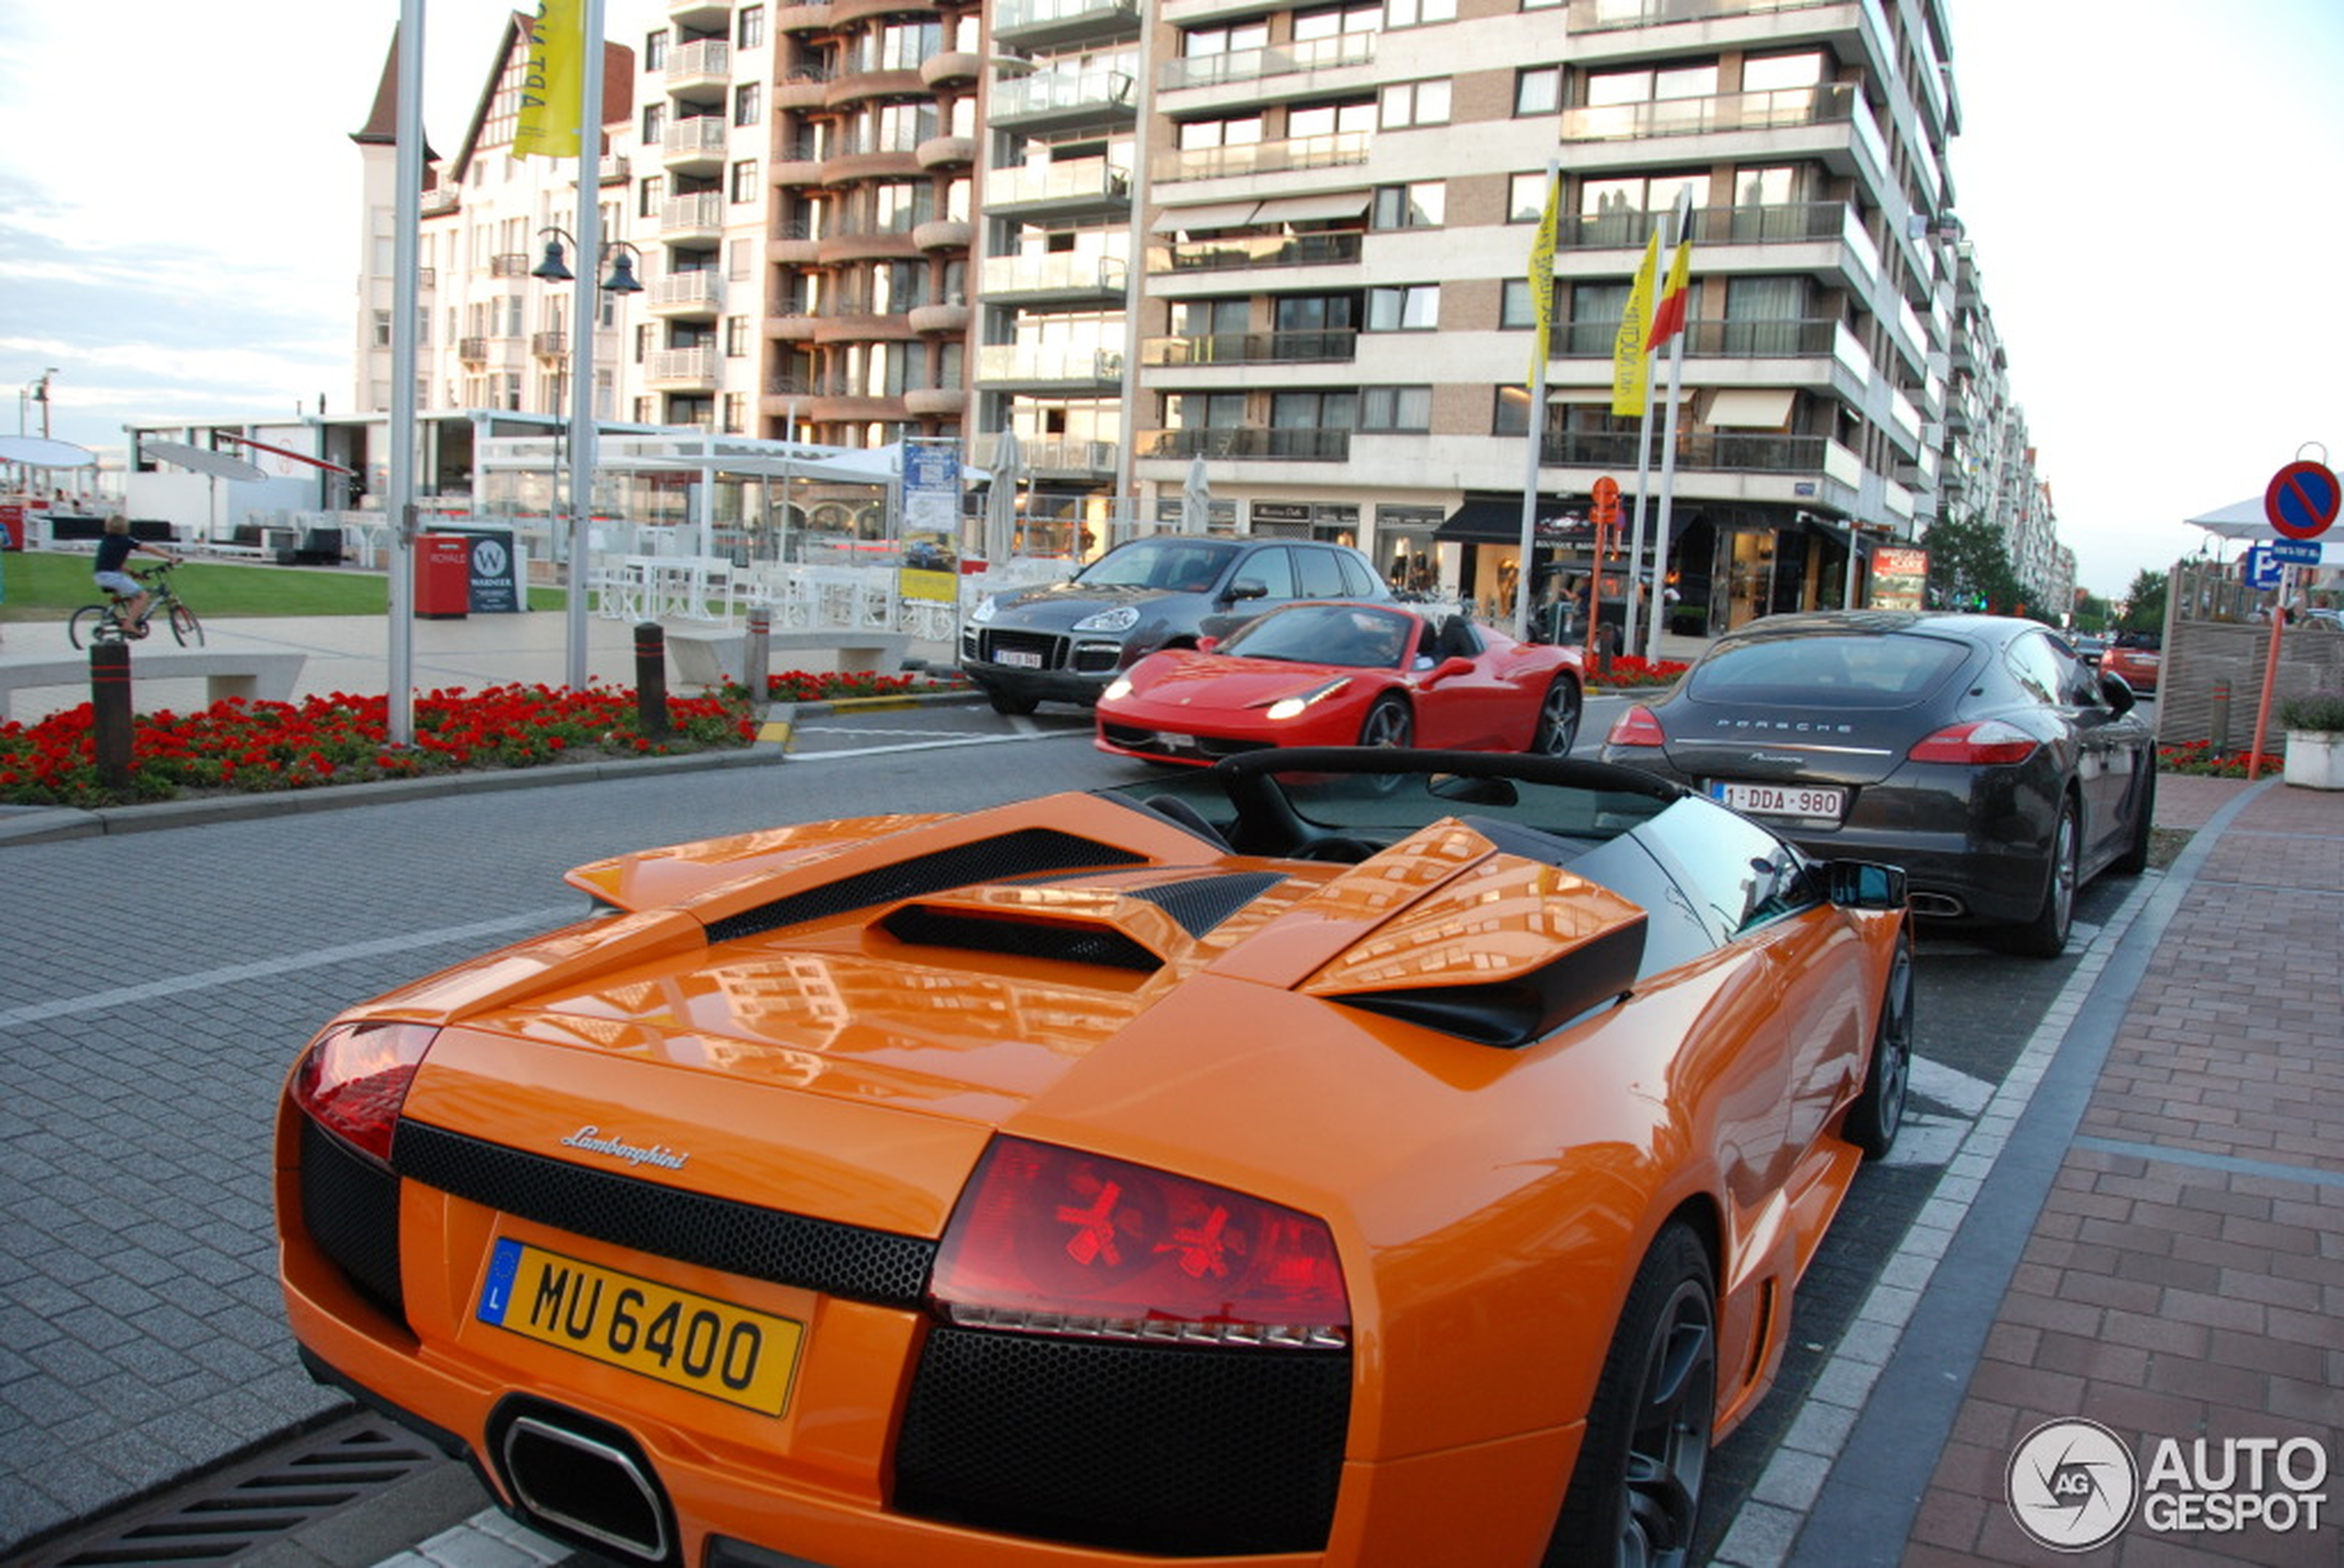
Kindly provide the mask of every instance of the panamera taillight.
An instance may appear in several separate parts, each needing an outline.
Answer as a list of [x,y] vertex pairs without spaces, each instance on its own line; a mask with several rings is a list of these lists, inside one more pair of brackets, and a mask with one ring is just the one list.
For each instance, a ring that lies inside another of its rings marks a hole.
[[2025,761],[2039,745],[2035,737],[2003,720],[1982,720],[1941,728],[1914,745],[1907,754],[1909,761],[1985,765],[2011,764]]
[[1605,744],[1611,747],[1638,747],[1659,748],[1665,744],[1665,736],[1657,718],[1649,708],[1642,704],[1634,704],[1625,711],[1615,723]]
[[297,1107],[328,1131],[374,1158],[387,1164],[400,1110],[416,1071],[437,1032],[436,1026],[397,1022],[368,1022],[330,1026],[311,1043],[294,1072],[291,1093]]
[[1349,1343],[1350,1324],[1342,1269],[1328,1226],[1312,1215],[1143,1166],[1020,1139],[1000,1138],[987,1150],[941,1239],[929,1296],[932,1309],[954,1324],[1100,1338],[1297,1348],[1340,1348]]

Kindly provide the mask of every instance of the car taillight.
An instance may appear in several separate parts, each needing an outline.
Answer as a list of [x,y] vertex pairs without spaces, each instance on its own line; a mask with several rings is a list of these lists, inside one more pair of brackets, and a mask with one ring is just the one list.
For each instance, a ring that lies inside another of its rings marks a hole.
[[1613,747],[1662,747],[1666,737],[1656,717],[1648,707],[1636,703],[1623,712],[1614,724],[1605,744]]
[[1907,757],[1912,761],[1974,765],[2008,764],[2025,761],[2039,746],[2035,737],[2003,720],[1984,720],[1947,726],[1923,738],[1910,748]]
[[1349,1343],[1347,1297],[1331,1231],[1321,1219],[1230,1191],[1133,1164],[1020,1139],[999,1138],[987,1150],[945,1230],[928,1297],[935,1311],[955,1324],[1100,1338],[1301,1348],[1341,1348]]
[[313,1041],[295,1070],[291,1092],[297,1107],[325,1129],[375,1159],[388,1164],[399,1112],[415,1074],[438,1030],[433,1025],[382,1021],[329,1027]]

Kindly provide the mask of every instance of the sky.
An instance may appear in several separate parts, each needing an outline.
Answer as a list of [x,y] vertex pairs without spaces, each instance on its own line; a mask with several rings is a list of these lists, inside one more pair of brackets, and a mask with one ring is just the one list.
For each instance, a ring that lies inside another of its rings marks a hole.
[[[2334,282],[2344,257],[2344,6],[2334,0],[1949,0],[1963,126],[1949,153],[1957,200],[2064,541],[2078,555],[2080,585],[2110,597],[2209,541],[2183,519],[2261,494],[2271,473],[2299,454],[2344,464],[2344,301]],[[113,0],[0,6],[0,389],[17,389],[18,429],[39,435],[42,410],[25,394],[51,366],[50,434],[90,448],[120,448],[128,424],[348,411],[360,233],[357,150],[347,137],[365,117],[401,10],[395,0]],[[511,5],[484,0],[425,0],[425,127],[443,152],[460,141]],[[607,35],[632,43],[664,14],[659,0],[606,0]]]

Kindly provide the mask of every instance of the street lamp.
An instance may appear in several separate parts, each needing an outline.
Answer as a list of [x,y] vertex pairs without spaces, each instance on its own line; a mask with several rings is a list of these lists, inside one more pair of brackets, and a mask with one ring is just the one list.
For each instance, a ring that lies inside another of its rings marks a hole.
[[51,436],[49,389],[51,378],[58,373],[57,367],[47,367],[36,382],[29,384],[19,395],[19,436],[26,436],[27,401],[41,404],[41,436],[45,439]]
[[[634,266],[641,252],[633,244],[623,240],[611,240],[601,245],[602,257],[609,262],[610,270],[600,285],[603,291],[619,293],[641,293],[644,287],[635,274]],[[564,228],[549,225],[538,231],[541,237],[550,234],[557,237],[546,241],[544,257],[531,275],[550,281],[571,281],[575,276],[567,264],[564,250],[565,243],[573,246],[578,243]]]

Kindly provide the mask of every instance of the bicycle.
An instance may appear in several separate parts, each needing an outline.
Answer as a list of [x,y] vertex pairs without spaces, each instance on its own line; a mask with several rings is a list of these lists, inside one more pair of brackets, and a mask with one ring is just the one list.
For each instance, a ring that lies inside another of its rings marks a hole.
[[[203,646],[205,637],[198,618],[172,588],[169,576],[178,563],[173,561],[142,572],[130,573],[149,585],[150,600],[144,621],[150,624],[158,616],[164,617],[179,645]],[[84,606],[74,613],[68,626],[69,638],[74,648],[131,640],[120,616],[121,606],[127,602],[125,596],[110,593],[106,603]]]

